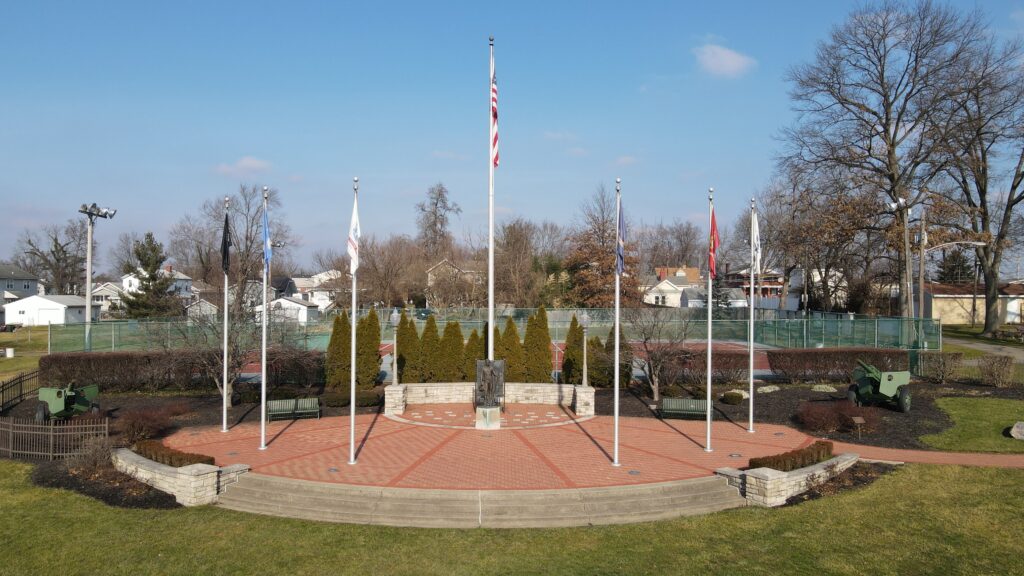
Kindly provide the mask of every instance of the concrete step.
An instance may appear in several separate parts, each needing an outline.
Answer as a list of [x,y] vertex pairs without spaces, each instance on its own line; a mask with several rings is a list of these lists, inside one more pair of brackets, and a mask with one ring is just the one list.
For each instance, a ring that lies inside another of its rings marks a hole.
[[425,527],[546,527],[630,523],[712,512],[745,505],[746,501],[721,478],[711,477],[677,482],[598,488],[528,491],[421,490],[416,489],[369,487],[296,480],[250,473],[242,476],[221,495],[219,505],[232,510],[321,521]]

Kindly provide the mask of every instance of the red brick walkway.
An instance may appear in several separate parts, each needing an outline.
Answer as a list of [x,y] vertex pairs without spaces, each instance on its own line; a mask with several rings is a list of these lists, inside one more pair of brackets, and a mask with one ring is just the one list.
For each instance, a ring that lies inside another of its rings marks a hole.
[[1024,468],[1024,454],[1005,454],[950,452],[896,449],[839,442],[834,442],[834,453],[853,452],[865,459],[930,464],[943,464],[973,466],[984,466],[1008,468]]
[[737,424],[719,422],[714,423],[711,454],[703,450],[705,432],[704,421],[622,417],[620,424],[620,467],[611,466],[613,421],[605,416],[557,425],[490,431],[429,426],[392,420],[382,415],[358,415],[356,433],[358,464],[348,465],[349,418],[341,417],[272,422],[268,426],[268,449],[259,451],[259,424],[240,424],[224,434],[217,427],[185,428],[164,441],[177,449],[212,455],[220,465],[245,462],[257,473],[318,481],[377,486],[450,489],[548,489],[642,484],[710,476],[717,467],[745,467],[751,457],[775,454],[807,445],[814,439],[784,426],[761,424],[753,435]]
[[[475,429],[476,411],[471,403],[463,404],[424,404],[408,405],[402,415],[394,418],[400,421],[453,428]],[[509,404],[500,417],[501,428],[517,429],[541,426],[560,425],[570,423],[575,416],[567,409],[559,406],[535,404]]]

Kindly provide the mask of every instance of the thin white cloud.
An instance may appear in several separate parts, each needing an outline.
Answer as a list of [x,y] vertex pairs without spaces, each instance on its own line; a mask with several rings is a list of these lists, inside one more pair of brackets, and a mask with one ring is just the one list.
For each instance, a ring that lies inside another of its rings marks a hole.
[[587,156],[589,152],[585,148],[579,147],[571,147],[566,150],[566,154],[571,157],[581,158]]
[[271,167],[271,163],[251,156],[244,156],[232,164],[221,163],[215,167],[215,171],[220,174],[228,176],[237,177],[251,176],[260,173],[269,171]]
[[638,158],[634,156],[628,155],[623,155],[615,159],[614,165],[619,166],[627,166],[632,165],[638,162]]
[[740,77],[757,65],[757,61],[751,57],[717,44],[709,43],[692,49],[698,63],[702,69],[712,75],[730,78]]
[[576,140],[577,136],[571,132],[565,131],[545,131],[543,134],[544,139],[548,140],[557,141],[567,141]]
[[448,160],[463,160],[467,158],[465,156],[451,151],[445,150],[436,150],[431,153],[434,158]]

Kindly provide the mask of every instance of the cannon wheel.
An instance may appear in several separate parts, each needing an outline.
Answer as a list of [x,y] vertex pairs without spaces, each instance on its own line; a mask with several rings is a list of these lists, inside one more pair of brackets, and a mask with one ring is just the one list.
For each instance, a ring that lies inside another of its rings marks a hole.
[[856,406],[860,406],[861,404],[858,397],[857,388],[856,384],[851,384],[848,389],[847,398],[852,404]]
[[901,386],[898,391],[898,397],[897,401],[900,412],[905,413],[909,412],[911,407],[911,394],[909,388],[906,386]]
[[48,421],[50,416],[49,412],[48,403],[41,401],[38,402],[35,414],[35,421],[38,423],[44,423]]

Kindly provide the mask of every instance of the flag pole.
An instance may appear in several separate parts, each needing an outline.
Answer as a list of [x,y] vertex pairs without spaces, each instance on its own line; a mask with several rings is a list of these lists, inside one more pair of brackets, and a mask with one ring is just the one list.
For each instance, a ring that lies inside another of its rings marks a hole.
[[263,186],[264,233],[266,237],[264,241],[264,267],[263,271],[262,310],[261,316],[262,324],[261,384],[260,435],[260,450],[266,450],[266,391],[267,377],[266,360],[267,338],[267,322],[268,310],[267,295],[268,271],[267,248],[269,233],[266,228],[267,221],[268,187]]
[[494,69],[494,36],[489,36],[490,56],[490,69],[488,93],[489,137],[489,150],[488,163],[489,167],[488,210],[488,315],[486,341],[487,339],[487,360],[493,362],[494,358],[494,274],[494,183],[496,120],[496,103]]
[[[613,466],[620,466],[619,457],[619,404],[620,368],[620,276],[618,261],[616,262],[614,308],[615,313],[614,320],[614,361],[613,365],[614,379],[614,395],[613,426],[614,430],[613,459]],[[616,256],[618,260],[618,251],[622,249],[620,245],[622,231],[620,226],[621,210],[621,178],[616,178]]]
[[755,311],[754,307],[756,269],[757,265],[755,257],[755,235],[756,221],[755,199],[751,197],[750,228],[750,246],[751,250],[750,271],[750,289],[749,312],[750,310],[748,341],[749,353],[749,368],[748,372],[749,382],[749,416],[748,433],[754,433],[754,335],[755,324],[754,317]]
[[[228,348],[229,344],[228,339],[229,324],[228,315],[228,295],[229,285],[228,266],[227,262],[222,262],[222,268],[224,272],[223,337],[223,374],[222,378],[223,394],[222,425],[222,432],[228,432],[228,409],[229,405],[228,388]],[[225,219],[225,225],[228,221],[229,197],[225,197],[224,201]],[[226,239],[229,233],[226,226],[224,233]]]
[[706,437],[705,452],[711,452],[712,394],[712,327],[713,313],[712,306],[713,302],[712,289],[712,268],[714,264],[712,258],[712,251],[714,242],[713,197],[714,189],[709,187],[709,247],[707,291],[707,340],[706,363]]
[[[356,331],[357,301],[357,271],[353,266],[351,270],[352,282],[352,291],[351,304],[352,308],[351,321],[350,374],[350,435],[349,458],[348,464],[352,465],[356,464],[355,445],[355,435],[356,405],[355,395],[356,385],[356,343],[357,335]],[[354,203],[354,212],[357,208],[358,188],[358,177],[353,177]]]

